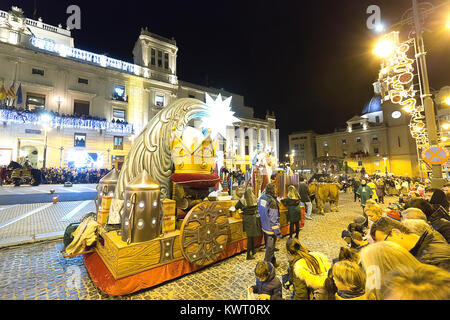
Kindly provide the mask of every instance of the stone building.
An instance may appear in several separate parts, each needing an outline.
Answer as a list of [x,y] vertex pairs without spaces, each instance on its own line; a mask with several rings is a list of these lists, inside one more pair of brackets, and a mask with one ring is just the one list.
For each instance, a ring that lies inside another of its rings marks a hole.
[[[213,98],[220,94],[223,98],[232,97],[232,109],[241,122],[230,128],[228,139],[221,144],[222,152],[229,158],[224,162],[229,165],[240,165],[242,169],[248,168],[255,153],[256,143],[261,142],[271,149],[273,157],[278,161],[278,137],[276,129],[276,118],[268,114],[264,120],[255,118],[251,107],[245,106],[243,96],[220,89],[205,87],[179,80],[177,76],[177,60],[178,48],[175,40],[163,37],[142,29],[133,49],[134,63],[127,62],[76,48],[74,39],[69,30],[44,23],[42,19],[34,20],[25,17],[21,9],[14,6],[9,12],[0,11],[0,78],[7,92],[13,85],[16,95],[20,86],[22,102],[18,97],[9,97],[0,101],[0,105],[14,110],[0,109],[1,138],[0,143],[0,166],[27,156],[35,167],[44,166],[44,150],[47,150],[45,159],[47,167],[64,167],[70,165],[106,167],[120,166],[128,152],[132,142],[153,116],[176,99],[188,97],[204,100],[206,92]],[[37,118],[35,114],[22,111],[36,109],[51,111],[55,114],[49,119]]]
[[[363,168],[368,174],[389,172],[401,176],[420,176],[417,148],[414,140],[411,136],[409,129],[410,118],[408,114],[397,106],[385,101],[382,108],[380,96],[374,96],[363,109],[360,115],[356,115],[347,121],[346,127],[335,129],[333,133],[323,134],[308,133],[311,138],[315,140],[308,145],[315,144],[316,158],[323,158],[330,157],[338,159],[354,171],[360,172]],[[296,151],[293,139],[306,133],[297,132],[289,135],[290,146],[295,149],[295,161],[301,161],[301,153]],[[315,162],[309,161],[309,167],[314,171],[322,171],[323,169],[319,163],[312,167]]]

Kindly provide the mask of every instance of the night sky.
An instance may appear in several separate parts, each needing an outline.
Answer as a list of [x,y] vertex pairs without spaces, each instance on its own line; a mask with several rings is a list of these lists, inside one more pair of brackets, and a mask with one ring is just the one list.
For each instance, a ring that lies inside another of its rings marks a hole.
[[[379,5],[381,9],[381,19],[388,26],[398,22],[411,5],[409,0],[393,0],[377,1],[373,0],[255,1],[133,1],[103,1],[97,0],[83,1],[1,0],[0,9],[8,12],[12,4],[21,7],[27,17],[33,18],[35,4],[37,9],[35,18],[42,17],[45,23],[66,25],[67,18],[66,9],[71,3],[81,7],[81,30],[72,30],[76,47],[97,53],[104,53],[115,58],[132,62],[132,49],[142,27],[148,27],[149,31],[170,38],[174,37],[178,47],[177,71],[179,79],[201,85],[223,88],[228,91],[244,95],[246,105],[254,108],[256,117],[264,117],[267,110],[273,110],[277,118],[277,126],[280,130],[280,156],[288,150],[288,135],[294,131],[313,130],[318,133],[332,132],[337,126],[343,126],[348,119],[360,112],[373,95],[373,83],[378,75],[379,63],[371,52],[377,35],[366,27],[367,14],[366,10],[369,5]],[[425,39],[431,88],[437,89],[450,84],[450,32],[441,30],[443,21],[442,9],[429,18],[428,26],[434,31],[425,33]],[[402,30],[406,36],[410,27],[405,26]],[[444,1],[433,0],[436,6]]]

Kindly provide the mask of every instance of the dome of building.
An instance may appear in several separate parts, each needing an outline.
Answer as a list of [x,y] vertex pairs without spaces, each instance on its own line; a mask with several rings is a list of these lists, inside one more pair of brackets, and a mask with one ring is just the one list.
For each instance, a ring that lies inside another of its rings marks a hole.
[[368,114],[370,113],[382,111],[381,104],[381,97],[379,96],[374,96],[364,108],[362,112],[362,115]]

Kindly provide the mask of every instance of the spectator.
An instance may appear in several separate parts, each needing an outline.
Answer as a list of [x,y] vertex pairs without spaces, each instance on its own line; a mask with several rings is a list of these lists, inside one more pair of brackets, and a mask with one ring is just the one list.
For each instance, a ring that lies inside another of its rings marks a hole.
[[401,213],[401,220],[402,222],[409,219],[420,219],[425,221],[426,222],[427,221],[427,217],[426,216],[420,209],[416,208],[408,208]]
[[341,261],[333,265],[332,270],[332,276],[337,289],[336,296],[336,300],[366,300],[365,291],[366,277],[365,273],[362,269],[357,263],[346,260]]
[[405,205],[405,209],[412,208],[417,208],[421,210],[426,216],[428,221],[434,229],[443,235],[447,242],[450,242],[450,223],[448,214],[444,211],[439,209],[435,210],[435,209],[427,200],[423,199],[412,199]]
[[251,187],[248,187],[242,197],[235,206],[236,209],[243,209],[243,230],[247,236],[247,260],[251,260],[254,259],[255,249],[254,242],[254,238],[261,235],[261,231],[260,218],[257,213],[257,209],[258,201]]
[[434,266],[422,264],[415,268],[404,266],[402,266],[388,274],[380,291],[380,294],[383,300],[450,300],[450,273],[444,270]]
[[365,211],[366,201],[370,199],[372,199],[371,198],[373,194],[373,190],[367,185],[366,180],[362,180],[361,183],[361,184],[356,193],[357,193],[361,200],[361,205],[363,209],[363,213]]
[[361,263],[365,271],[367,280],[366,283],[366,295],[368,299],[380,300],[381,298],[380,290],[389,272],[396,270],[401,266],[406,266],[414,268],[418,267],[420,263],[415,257],[400,245],[389,241],[385,241],[371,244],[361,250],[360,255]]
[[296,239],[288,239],[286,243],[286,247],[289,262],[288,277],[283,277],[289,279],[289,282],[293,284],[294,290],[294,300],[312,300],[321,288],[322,288],[327,277],[330,264],[328,260],[322,253],[316,252],[311,252]]
[[278,266],[276,262],[276,258],[274,254],[276,247],[276,242],[277,238],[281,238],[280,223],[280,211],[278,202],[276,198],[275,183],[269,183],[266,187],[264,193],[260,198],[258,204],[258,211],[260,215],[261,221],[261,225],[264,236],[265,246],[265,256],[264,261],[272,263],[276,268]]
[[255,268],[256,281],[256,285],[250,287],[249,289],[253,294],[259,295],[259,299],[264,300],[282,300],[282,286],[280,280],[276,276],[275,268],[270,262],[262,261],[258,262]]
[[436,189],[433,193],[431,197],[429,202],[432,204],[435,209],[438,209],[441,205],[445,210],[447,213],[449,209],[449,202],[448,202],[446,194],[440,189]]
[[294,231],[295,226],[295,236],[298,240],[300,228],[300,224],[304,225],[304,219],[302,219],[302,214],[300,204],[300,196],[296,189],[292,184],[288,188],[287,198],[282,200],[283,204],[288,207],[287,217],[287,221],[288,221],[290,225],[289,230],[289,238],[292,238]]
[[372,225],[371,231],[371,235],[373,239],[379,242],[384,241],[391,241],[398,244],[408,251],[421,262],[428,264],[434,265],[450,271],[450,245],[436,238],[433,233],[425,232],[421,237],[415,234],[404,225],[401,223],[385,217],[384,217]]
[[421,236],[426,232],[430,233],[428,234],[433,234],[436,239],[443,242],[447,242],[443,236],[438,232],[432,228],[432,226],[427,223],[426,220],[418,219],[407,219],[402,221],[402,224],[406,226],[408,228],[415,234],[419,236]]
[[305,219],[312,220],[311,213],[312,215],[312,203],[311,198],[309,193],[309,189],[306,183],[306,179],[305,178],[301,178],[301,182],[299,185],[298,190],[301,200],[301,202],[305,203],[306,209]]

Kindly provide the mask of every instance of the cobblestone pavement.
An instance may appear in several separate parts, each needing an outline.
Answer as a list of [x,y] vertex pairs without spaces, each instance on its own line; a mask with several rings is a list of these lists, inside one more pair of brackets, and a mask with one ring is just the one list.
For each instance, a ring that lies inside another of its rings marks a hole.
[[[49,241],[0,249],[0,299],[5,300],[17,299],[22,300],[52,300],[56,299],[65,300],[110,300],[114,299],[139,300],[147,299],[152,300],[246,300],[246,288],[255,282],[254,269],[256,262],[264,259],[264,251],[258,251],[255,260],[247,261],[245,253],[239,254],[196,272],[140,292],[123,296],[110,296],[97,289],[91,279],[85,267],[81,256],[65,260],[61,255],[57,247],[60,241]],[[351,193],[341,194],[340,213],[327,213],[323,216],[313,214],[313,220],[306,220],[305,226],[300,233],[300,241],[312,251],[320,251],[332,259],[338,255],[340,247],[345,244],[340,237],[342,230],[358,215],[362,213],[361,204],[353,202]],[[277,269],[278,278],[285,273],[287,268],[287,260],[285,252],[286,237],[277,241],[277,246],[280,250],[276,254],[280,265]],[[283,297],[289,300],[289,293],[283,289]]]

